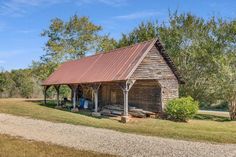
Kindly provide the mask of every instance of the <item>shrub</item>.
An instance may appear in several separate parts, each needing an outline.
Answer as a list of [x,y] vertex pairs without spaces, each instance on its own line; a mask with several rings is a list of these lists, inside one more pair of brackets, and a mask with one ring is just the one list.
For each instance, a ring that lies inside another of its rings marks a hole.
[[194,116],[198,110],[199,103],[193,99],[193,98],[189,96],[190,97],[186,97],[178,98],[174,99],[168,102],[166,107],[165,109],[166,115],[167,113],[167,118],[172,120],[179,121],[186,121]]

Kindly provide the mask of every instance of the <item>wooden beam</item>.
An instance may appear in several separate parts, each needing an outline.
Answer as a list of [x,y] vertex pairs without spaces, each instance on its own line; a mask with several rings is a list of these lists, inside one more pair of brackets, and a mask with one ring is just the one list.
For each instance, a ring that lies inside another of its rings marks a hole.
[[124,82],[119,84],[119,85],[121,88],[123,92],[124,98],[124,116],[126,116],[127,118],[128,114],[128,93],[131,88],[135,82],[137,80],[128,80]]
[[128,116],[128,93],[129,91],[125,89],[124,91],[123,89],[124,101],[124,116]]
[[46,97],[47,99],[47,90],[48,90],[50,86],[44,86],[44,104],[45,106],[47,102]]
[[120,88],[123,90],[128,90],[128,91],[132,88],[133,84],[137,81],[135,80],[127,80],[127,81],[119,83]]
[[72,102],[73,100],[73,90],[72,85],[68,84],[67,86],[71,89],[71,97],[70,98]]
[[95,96],[94,97],[95,101],[94,99],[95,104],[95,108],[94,111],[97,112],[98,110],[98,90],[95,90],[94,92]]
[[95,113],[98,112],[98,91],[100,87],[101,83],[97,83],[99,84],[94,84],[91,86],[94,94],[94,98],[95,106],[94,111]]
[[72,102],[73,100],[73,109],[76,109],[77,99],[76,101],[77,89],[78,85],[69,85],[71,88],[73,95]]
[[60,90],[60,85],[54,85],[55,88],[57,93],[57,107],[58,107],[60,102],[59,98]]

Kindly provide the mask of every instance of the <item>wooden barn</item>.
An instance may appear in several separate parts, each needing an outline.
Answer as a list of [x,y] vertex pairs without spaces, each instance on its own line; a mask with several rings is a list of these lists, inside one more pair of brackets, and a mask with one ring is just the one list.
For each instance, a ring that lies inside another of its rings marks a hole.
[[74,111],[76,107],[78,91],[92,91],[90,92],[84,92],[83,97],[94,100],[94,110],[95,114],[98,113],[98,109],[105,105],[116,104],[122,104],[124,117],[127,117],[129,113],[129,106],[141,108],[153,112],[162,112],[168,100],[179,97],[178,88],[180,83],[183,83],[181,77],[169,56],[158,39],[144,42],[121,48],[116,49],[106,53],[101,53],[83,58],[78,60],[66,62],[59,67],[51,76],[42,83],[45,88],[45,93],[49,86],[54,86],[57,90],[58,100],[59,102],[59,91],[60,85],[68,85],[72,90]]

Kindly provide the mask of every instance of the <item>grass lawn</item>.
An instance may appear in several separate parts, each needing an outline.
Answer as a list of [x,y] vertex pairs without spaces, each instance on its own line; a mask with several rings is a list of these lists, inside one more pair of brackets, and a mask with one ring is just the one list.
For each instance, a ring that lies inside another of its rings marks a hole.
[[70,148],[45,143],[41,142],[37,142],[23,139],[0,134],[0,156],[3,157],[36,157],[34,156],[41,157],[77,157],[81,156],[86,157],[112,157],[112,155],[101,154],[93,152],[78,150]]
[[195,116],[195,118],[191,120],[187,123],[174,122],[166,120],[154,119],[137,119],[133,121],[126,124],[121,123],[116,120],[109,118],[101,117],[103,118],[95,118],[87,115],[83,112],[77,113],[73,113],[59,110],[52,108],[52,105],[46,106],[41,105],[38,101],[28,101],[20,99],[0,99],[0,112],[5,113],[22,116],[26,116],[37,119],[41,119],[55,122],[59,122],[68,123],[76,125],[83,125],[101,128],[105,128],[119,131],[123,132],[127,132],[145,135],[164,137],[178,139],[190,140],[195,141],[204,141],[222,143],[236,143],[236,121],[229,121],[228,117],[222,116],[218,114],[211,114],[201,113]]

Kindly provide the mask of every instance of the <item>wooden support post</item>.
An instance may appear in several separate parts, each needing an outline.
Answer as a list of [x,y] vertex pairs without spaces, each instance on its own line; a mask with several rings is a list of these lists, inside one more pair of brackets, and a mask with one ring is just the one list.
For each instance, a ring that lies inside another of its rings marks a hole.
[[129,91],[125,89],[123,90],[124,98],[124,116],[128,116],[128,93]]
[[60,90],[60,85],[56,85],[53,87],[55,87],[57,94],[57,108],[59,106],[60,102],[59,98]]
[[94,99],[95,105],[94,112],[91,114],[94,116],[100,116],[100,113],[98,113],[98,94],[99,88],[101,84],[94,84],[92,87],[92,88],[94,95]]
[[46,97],[47,99],[47,91],[50,86],[44,86],[44,104],[45,106],[47,102]]
[[121,122],[124,122],[125,123],[129,121],[129,117],[127,116],[129,116],[128,111],[128,93],[131,88],[135,82],[137,80],[127,80],[126,82],[122,83],[120,83],[120,86],[123,92],[124,98],[124,112],[122,117],[121,118]]
[[95,98],[94,96],[95,101],[94,99],[95,103],[95,110],[93,111],[97,112],[98,110],[98,90],[94,90]]
[[71,99],[69,100],[73,101],[73,89],[71,85],[68,85],[68,86],[71,90],[71,98],[70,96]]
[[75,110],[76,106],[76,94],[77,92],[75,86],[73,89],[73,107]]
[[72,112],[78,112],[79,111],[77,107],[76,109],[77,100],[76,98],[77,96],[77,89],[78,85],[71,85],[71,87],[73,94],[73,107]]

